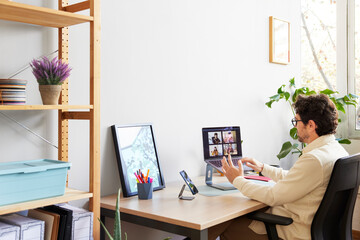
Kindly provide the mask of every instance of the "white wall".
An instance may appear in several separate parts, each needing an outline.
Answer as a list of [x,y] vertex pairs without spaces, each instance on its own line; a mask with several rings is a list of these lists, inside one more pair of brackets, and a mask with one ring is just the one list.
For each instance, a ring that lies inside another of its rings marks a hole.
[[[293,77],[300,78],[300,1],[274,0],[256,0],[252,1],[234,0],[223,1],[217,0],[155,0],[151,1],[134,0],[130,1],[102,1],[101,64],[101,178],[102,196],[116,192],[120,185],[110,127],[114,124],[153,123],[161,165],[166,182],[180,179],[178,172],[184,168],[191,176],[203,175],[205,168],[202,153],[201,128],[207,126],[240,125],[243,141],[243,154],[268,163],[278,163],[276,157],[282,143],[287,139],[291,114],[286,104],[275,104],[272,110],[265,106],[268,97],[276,93],[277,88]],[[5,77],[25,65],[33,58],[56,50],[56,31],[47,28],[0,21],[0,77]],[[22,160],[47,157],[56,158],[56,150],[20,128],[0,115],[0,150],[3,161]],[[73,68],[70,84],[70,104],[88,104],[88,24],[72,27],[70,33],[70,63]],[[70,123],[69,154],[73,166],[70,172],[70,186],[87,190],[88,186],[88,123],[84,121],[74,121]],[[291,22],[291,64],[286,66],[268,63],[269,15]],[[57,132],[56,112],[6,112],[53,142],[57,142]],[[139,239],[139,232],[148,234],[148,239],[157,239],[170,235],[125,223],[123,227],[130,239]],[[36,81],[28,69],[17,78],[28,79],[28,104],[41,104]],[[291,158],[282,164],[290,167]]]

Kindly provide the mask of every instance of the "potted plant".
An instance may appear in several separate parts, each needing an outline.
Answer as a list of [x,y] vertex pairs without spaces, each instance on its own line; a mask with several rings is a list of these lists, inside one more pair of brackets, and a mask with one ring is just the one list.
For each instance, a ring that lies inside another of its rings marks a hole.
[[[265,105],[271,109],[273,103],[281,100],[285,100],[289,105],[293,115],[295,118],[295,112],[292,105],[296,100],[297,96],[301,94],[304,95],[309,95],[316,94],[316,92],[306,87],[296,88],[295,83],[295,79],[293,78],[289,80],[288,92],[285,88],[287,85],[283,85],[278,89],[276,94],[270,97],[270,101],[266,102]],[[338,92],[328,89],[326,89],[319,92],[319,93],[327,95],[334,103],[338,111],[345,114],[346,110],[345,106],[348,105],[357,106],[357,100],[358,96],[353,94],[348,94],[341,97],[337,97]],[[283,144],[281,149],[277,157],[280,160],[286,157],[291,151],[293,155],[294,154],[302,154],[302,149],[304,145],[299,146],[296,126],[290,129],[289,134],[293,141],[295,139],[295,143],[288,141]],[[351,141],[348,139],[340,139],[340,138],[336,140],[342,144],[351,144]],[[339,117],[339,123],[341,120]]]
[[71,69],[67,63],[62,62],[62,60],[55,57],[50,61],[47,57],[43,57],[38,60],[36,59],[32,60],[30,64],[33,73],[39,84],[39,89],[42,99],[44,105],[57,105],[61,90],[62,90],[62,85],[67,78],[69,77]]
[[[119,189],[116,203],[115,217],[114,228],[114,232],[112,237],[111,235],[101,220],[98,217],[98,220],[105,231],[110,240],[121,240],[121,225],[120,216],[119,205],[121,189]],[[127,236],[126,231],[124,235],[124,240],[127,240]],[[165,240],[170,240],[171,238],[169,237],[167,238],[163,239]]]

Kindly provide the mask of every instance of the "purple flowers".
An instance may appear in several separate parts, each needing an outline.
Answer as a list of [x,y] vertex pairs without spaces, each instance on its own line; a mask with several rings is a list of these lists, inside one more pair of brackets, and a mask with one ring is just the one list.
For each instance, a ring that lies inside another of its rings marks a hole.
[[71,69],[67,63],[63,63],[61,60],[56,57],[51,61],[46,57],[42,57],[39,61],[35,59],[31,61],[30,65],[32,69],[32,72],[40,85],[60,85],[69,77]]

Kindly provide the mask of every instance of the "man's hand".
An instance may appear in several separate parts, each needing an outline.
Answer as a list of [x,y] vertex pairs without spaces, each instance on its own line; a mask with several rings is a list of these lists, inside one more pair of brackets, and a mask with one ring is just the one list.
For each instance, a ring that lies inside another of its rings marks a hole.
[[244,157],[246,158],[242,158],[242,160],[247,166],[251,168],[257,172],[262,172],[263,168],[264,168],[264,164],[252,158]]
[[237,168],[233,165],[231,157],[230,153],[228,156],[229,165],[227,161],[225,155],[222,160],[222,169],[225,176],[226,176],[230,183],[233,183],[234,179],[239,176],[244,176],[244,174],[241,160],[238,161],[238,164],[239,168]]

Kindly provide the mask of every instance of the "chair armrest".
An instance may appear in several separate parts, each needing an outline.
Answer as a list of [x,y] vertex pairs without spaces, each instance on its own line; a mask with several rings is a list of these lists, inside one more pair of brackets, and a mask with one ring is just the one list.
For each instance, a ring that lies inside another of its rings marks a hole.
[[255,212],[247,215],[250,219],[261,221],[265,223],[275,224],[280,225],[288,225],[292,223],[293,223],[293,219],[286,217],[271,214],[262,212]]

